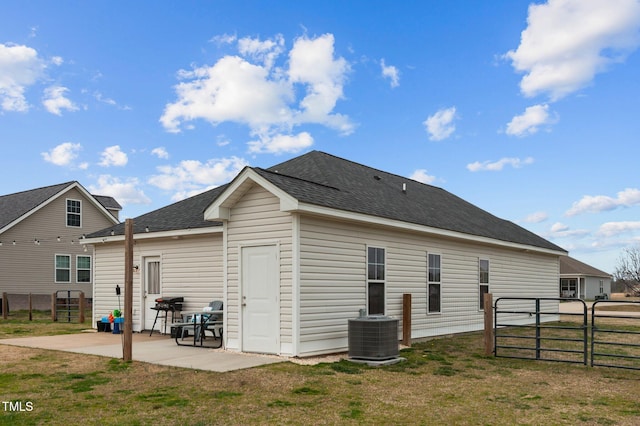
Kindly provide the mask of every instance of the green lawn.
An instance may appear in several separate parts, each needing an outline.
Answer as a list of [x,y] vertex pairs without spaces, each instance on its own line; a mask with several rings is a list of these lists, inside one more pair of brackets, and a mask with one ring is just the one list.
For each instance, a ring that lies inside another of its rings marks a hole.
[[[640,406],[636,397],[640,384],[640,371],[587,367],[580,365],[484,357],[481,333],[472,333],[418,343],[400,354],[408,360],[403,363],[381,368],[372,368],[344,361],[307,366],[285,363],[226,373],[207,372],[135,362],[129,363],[102,357],[0,345],[0,398],[5,401],[32,405],[33,410],[18,412],[4,410],[0,417],[0,424],[16,425],[27,424],[173,424],[178,425],[239,424],[374,424],[378,425],[417,424],[469,425],[558,424],[640,425]],[[30,326],[0,320],[0,336],[14,337],[20,333],[10,331]],[[36,327],[49,333],[67,330],[68,324],[57,323]]]

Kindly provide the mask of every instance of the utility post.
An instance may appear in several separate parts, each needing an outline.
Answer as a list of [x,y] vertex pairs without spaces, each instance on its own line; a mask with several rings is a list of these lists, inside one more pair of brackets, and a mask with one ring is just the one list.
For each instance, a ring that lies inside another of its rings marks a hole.
[[125,224],[125,283],[124,318],[124,335],[123,358],[124,361],[132,361],[132,332],[133,278],[133,219],[126,219]]

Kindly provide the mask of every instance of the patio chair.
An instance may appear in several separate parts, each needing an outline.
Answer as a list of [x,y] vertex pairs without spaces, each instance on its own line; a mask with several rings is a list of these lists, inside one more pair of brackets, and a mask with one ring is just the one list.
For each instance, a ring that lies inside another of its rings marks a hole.
[[[215,330],[217,329],[219,338],[222,339],[223,321],[220,314],[210,314],[205,320],[204,324],[204,328],[202,331],[202,335],[204,338],[206,331],[210,331],[213,335],[214,338],[217,338]],[[223,302],[218,300],[219,301],[212,301],[209,305],[212,311],[219,311],[223,309]]]

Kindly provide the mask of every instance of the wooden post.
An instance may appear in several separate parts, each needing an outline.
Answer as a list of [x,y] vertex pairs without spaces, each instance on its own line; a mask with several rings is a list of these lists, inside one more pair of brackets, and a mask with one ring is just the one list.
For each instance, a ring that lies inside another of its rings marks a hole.
[[3,319],[7,319],[8,317],[8,296],[6,292],[3,292],[2,295],[2,311]]
[[484,348],[485,356],[492,356],[494,353],[494,334],[493,313],[493,309],[492,294],[487,292],[484,296],[483,306],[484,312]]
[[79,322],[83,324],[85,323],[85,306],[86,301],[84,292],[81,291],[79,295]]
[[57,293],[55,291],[53,294],[52,292],[51,305],[51,311],[52,321],[56,321],[57,320],[56,311]]
[[124,323],[124,333],[123,356],[124,361],[132,361],[132,317],[133,295],[133,219],[126,219],[125,224],[125,270]]
[[28,303],[29,317],[29,321],[31,321],[33,320],[32,313],[32,293],[29,293],[28,296]]
[[403,316],[402,339],[402,344],[406,346],[411,346],[411,332],[412,324],[411,326],[412,311],[411,294],[403,294]]

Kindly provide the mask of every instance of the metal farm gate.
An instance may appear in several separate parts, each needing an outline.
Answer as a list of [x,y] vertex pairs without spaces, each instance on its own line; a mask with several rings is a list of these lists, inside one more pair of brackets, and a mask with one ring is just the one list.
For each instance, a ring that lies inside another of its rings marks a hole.
[[[640,370],[640,328],[640,311],[624,313],[625,305],[640,306],[640,302],[612,301],[601,301],[595,301],[591,309],[591,366],[601,366]],[[597,305],[602,306],[600,310],[596,309]],[[608,308],[613,308],[613,310],[603,310]]]
[[[496,357],[516,358],[587,364],[587,340],[588,336],[587,327],[587,305],[579,299],[553,298],[527,298],[501,297],[496,300],[494,307],[494,353]],[[569,314],[579,317],[578,323],[572,322],[560,323],[559,302],[566,300],[582,302],[582,312]]]
[[[503,297],[496,300],[494,307],[494,356],[499,357],[587,364],[590,357],[590,365],[640,370],[640,312],[632,309],[625,313],[625,306],[638,306],[640,302],[615,301],[603,300],[594,302],[590,309],[582,299],[554,298],[523,298]],[[580,308],[572,312],[559,312],[559,303],[563,301],[580,303]],[[575,320],[562,320],[561,316],[576,317]],[[587,321],[591,310],[591,323]]]

